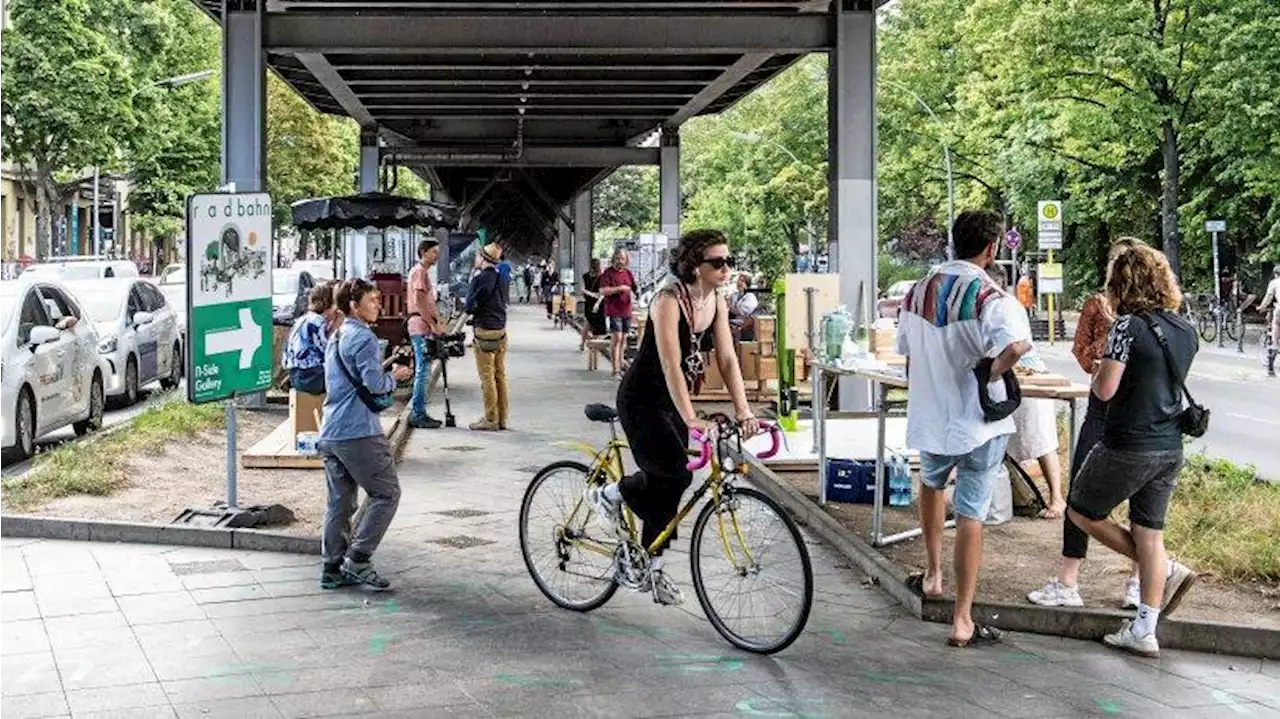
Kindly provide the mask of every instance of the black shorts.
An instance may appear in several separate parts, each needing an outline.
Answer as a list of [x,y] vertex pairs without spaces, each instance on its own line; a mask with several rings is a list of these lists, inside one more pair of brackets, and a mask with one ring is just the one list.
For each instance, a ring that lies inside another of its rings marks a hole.
[[1089,519],[1099,521],[1107,518],[1115,508],[1125,500],[1129,500],[1129,519],[1131,524],[1158,531],[1163,529],[1169,504],[1183,461],[1183,450],[1139,451],[1114,450],[1099,442],[1089,453],[1070,487],[1068,503],[1072,510]]

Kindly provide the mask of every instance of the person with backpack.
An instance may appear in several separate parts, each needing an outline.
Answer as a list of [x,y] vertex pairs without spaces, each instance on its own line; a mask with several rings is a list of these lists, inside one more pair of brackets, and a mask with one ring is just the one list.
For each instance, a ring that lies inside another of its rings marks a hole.
[[[345,319],[326,346],[324,367],[327,392],[324,408],[324,421],[316,447],[324,462],[328,498],[323,527],[321,588],[330,589],[359,583],[380,591],[390,588],[390,582],[375,571],[371,559],[397,511],[401,492],[392,449],[382,430],[379,413],[391,407],[391,396],[399,381],[408,381],[414,374],[407,365],[395,365],[390,373],[384,371],[379,343],[371,328],[381,313],[381,295],[375,285],[359,277],[342,283],[336,294],[338,306],[344,310]],[[367,505],[352,539],[350,525],[357,508],[358,487],[368,495]]]

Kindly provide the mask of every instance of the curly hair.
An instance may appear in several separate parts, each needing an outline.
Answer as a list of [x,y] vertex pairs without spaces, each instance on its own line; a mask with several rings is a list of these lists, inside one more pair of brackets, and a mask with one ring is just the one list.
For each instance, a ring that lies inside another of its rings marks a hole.
[[350,308],[352,304],[358,304],[367,294],[378,291],[377,286],[362,278],[355,278],[341,282],[337,289],[336,296],[338,308],[346,314],[350,314]]
[[1182,306],[1182,295],[1178,282],[1164,253],[1145,245],[1138,245],[1119,255],[1110,266],[1106,282],[1106,292],[1111,305],[1118,314],[1124,315],[1161,309],[1176,311]]
[[697,279],[697,269],[704,260],[706,251],[710,248],[715,246],[729,243],[728,237],[721,230],[707,229],[689,231],[681,237],[673,254],[670,266],[671,272],[683,282],[692,283]]

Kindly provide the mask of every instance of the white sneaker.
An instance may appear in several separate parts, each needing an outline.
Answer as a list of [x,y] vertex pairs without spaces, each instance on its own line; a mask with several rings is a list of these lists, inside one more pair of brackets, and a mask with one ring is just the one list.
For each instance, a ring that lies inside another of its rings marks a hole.
[[671,606],[679,605],[684,602],[683,593],[663,570],[653,570],[651,574],[652,588],[654,601],[660,604]]
[[593,486],[587,490],[585,498],[592,511],[596,513],[602,526],[616,536],[621,536],[622,532],[621,509],[620,503],[613,502],[605,495],[604,486]]
[[1159,658],[1159,646],[1154,632],[1142,637],[1135,636],[1133,632],[1133,621],[1125,620],[1121,626],[1120,630],[1115,633],[1106,635],[1103,640],[1106,645],[1145,657],[1154,658]]
[[1187,591],[1197,582],[1197,575],[1189,568],[1173,560],[1171,570],[1166,580],[1162,601],[1161,616],[1168,616],[1179,606]]
[[1056,577],[1050,579],[1041,589],[1030,592],[1027,596],[1028,601],[1039,606],[1054,607],[1083,607],[1083,601],[1079,593],[1078,587],[1069,587],[1062,584]]
[[1128,578],[1125,584],[1125,597],[1122,605],[1122,609],[1129,610],[1137,610],[1141,602],[1140,582],[1132,578]]

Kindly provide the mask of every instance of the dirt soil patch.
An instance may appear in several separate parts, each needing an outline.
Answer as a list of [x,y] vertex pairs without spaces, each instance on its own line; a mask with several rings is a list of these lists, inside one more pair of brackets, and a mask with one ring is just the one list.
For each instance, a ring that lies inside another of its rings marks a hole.
[[[220,426],[166,444],[155,451],[128,459],[128,484],[108,496],[75,495],[52,500],[24,512],[35,515],[92,520],[110,520],[168,524],[189,506],[207,506],[226,497],[226,430]],[[296,518],[292,524],[262,528],[267,530],[302,536],[319,536],[326,499],[324,472],[320,470],[238,468],[238,504],[244,506],[278,503],[292,510]],[[243,453],[285,421],[288,416],[280,412],[242,410],[237,417],[237,449]]]
[[[1038,588],[1056,572],[1061,550],[1062,520],[1044,520],[1016,517],[1010,522],[984,531],[983,564],[978,587],[978,601],[1025,604],[1027,591]],[[1198,584],[1187,594],[1175,617],[1280,629],[1280,585],[1263,582],[1231,582],[1203,573]],[[1129,560],[1094,541],[1090,543],[1089,558],[1081,569],[1080,586],[1086,606],[1120,608]],[[871,505],[828,503],[826,512],[869,544],[872,513]],[[917,537],[879,550],[883,555],[908,571],[922,571],[926,562],[923,542]],[[884,508],[883,522],[886,535],[920,526],[915,508]],[[816,473],[777,473],[816,503],[818,491]],[[952,564],[954,531],[944,532],[944,582],[950,595],[955,585]]]

